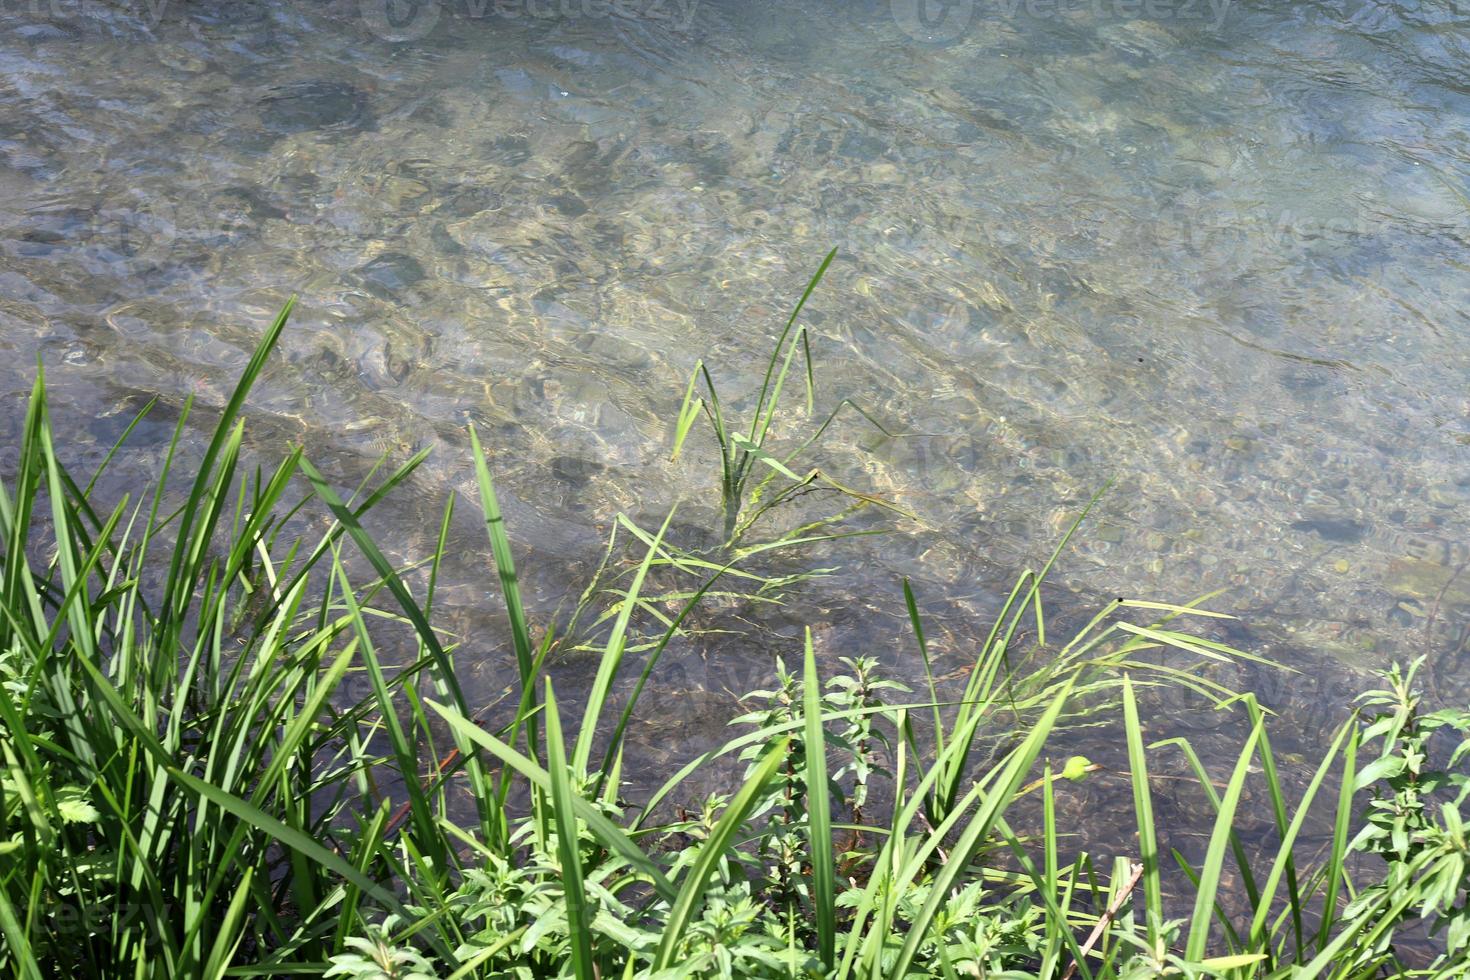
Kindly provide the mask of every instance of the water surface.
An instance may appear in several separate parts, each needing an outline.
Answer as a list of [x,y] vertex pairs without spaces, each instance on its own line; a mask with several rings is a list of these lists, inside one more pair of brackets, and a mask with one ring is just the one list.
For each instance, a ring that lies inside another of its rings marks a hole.
[[[1470,11],[1451,3],[964,3],[687,0],[572,3],[12,2],[0,25],[0,388],[15,417],[40,357],[68,445],[96,456],[150,396],[163,407],[122,462],[118,489],[155,466],[184,397],[219,406],[270,315],[295,292],[299,311],[253,401],[256,451],[269,456],[294,439],[343,478],[435,446],[410,491],[377,521],[396,558],[425,554],[447,495],[473,493],[464,426],[475,421],[489,446],[535,609],[544,616],[579,589],[618,510],[652,523],[681,498],[690,522],[709,518],[714,478],[705,456],[669,463],[670,425],[691,367],[703,356],[732,393],[752,388],[790,305],[829,247],[841,252],[809,308],[823,407],[851,397],[895,434],[886,439],[855,416],[836,426],[816,462],[914,512],[894,536],[847,542],[820,555],[843,571],[758,617],[765,631],[682,660],[659,688],[663,723],[642,739],[677,752],[718,736],[736,683],[764,673],[800,623],[814,623],[826,654],[868,652],[917,677],[897,583],[910,575],[932,617],[935,649],[951,668],[971,655],[984,614],[1020,566],[1038,564],[1093,490],[1117,481],[1060,571],[1055,596],[1073,616],[1104,595],[1184,599],[1212,590],[1252,626],[1231,638],[1303,669],[1299,678],[1261,681],[1310,740],[1353,690],[1352,672],[1426,653],[1439,685],[1464,672],[1470,615],[1470,345]],[[466,506],[454,526],[440,615],[467,639],[459,656],[485,697],[504,683],[506,657],[481,530]]]

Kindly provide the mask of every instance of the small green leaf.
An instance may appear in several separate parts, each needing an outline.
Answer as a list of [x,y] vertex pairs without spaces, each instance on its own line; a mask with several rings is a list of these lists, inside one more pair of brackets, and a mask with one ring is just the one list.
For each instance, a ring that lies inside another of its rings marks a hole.
[[64,823],[96,823],[100,817],[98,810],[87,800],[83,790],[75,786],[67,786],[57,792],[56,807]]
[[1379,781],[1396,777],[1403,772],[1405,765],[1405,760],[1398,756],[1385,756],[1365,766],[1360,770],[1354,783],[1355,790],[1361,790]]
[[1074,755],[1067,760],[1060,774],[1065,779],[1076,782],[1085,778],[1092,766],[1091,760],[1081,755]]
[[1242,954],[1224,956],[1201,960],[1198,965],[1202,968],[1209,971],[1219,973],[1252,965],[1266,959],[1267,955],[1262,953]]

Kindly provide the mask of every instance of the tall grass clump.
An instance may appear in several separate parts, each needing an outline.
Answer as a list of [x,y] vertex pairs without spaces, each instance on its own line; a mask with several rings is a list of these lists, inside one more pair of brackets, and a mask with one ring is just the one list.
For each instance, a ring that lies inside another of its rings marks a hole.
[[[561,638],[527,609],[484,446],[469,432],[482,519],[508,628],[495,644],[517,677],[509,702],[492,715],[466,697],[455,668],[464,651],[433,626],[433,598],[453,504],[447,503],[437,548],[409,569],[394,565],[363,526],[366,513],[409,476],[423,455],[348,493],[293,449],[270,470],[242,462],[243,405],[287,321],[289,306],[267,331],[198,459],[183,460],[187,405],[154,487],[106,506],[62,464],[38,376],[11,474],[0,491],[0,761],[0,971],[18,977],[656,978],[1265,977],[1461,976],[1469,934],[1470,847],[1464,827],[1470,712],[1425,709],[1411,667],[1391,672],[1332,736],[1303,789],[1294,789],[1270,740],[1272,715],[1252,697],[1209,681],[1202,664],[1257,659],[1188,627],[1222,617],[1197,603],[1108,602],[1072,637],[1049,631],[1042,590],[1087,507],[1041,567],[1023,570],[992,621],[976,631],[956,691],[936,677],[917,597],[905,582],[894,597],[907,610],[925,685],[917,695],[884,674],[873,657],[817,649],[810,635],[776,661],[768,688],[749,693],[727,741],[668,774],[654,791],[629,800],[625,743],[651,671],[716,581],[740,568],[738,553],[696,567],[658,532],[621,522],[643,553],[618,579],[587,690],[572,703],[547,677]],[[762,448],[768,410],[805,335],[793,314],[758,402],[755,429],[727,427],[702,369],[720,463],[727,543],[749,526],[757,467],[797,483]],[[1187,739],[1148,740],[1141,693],[1161,685],[1184,685],[1240,722],[1233,764],[1211,768]],[[1082,779],[1114,781],[1135,831],[1090,854],[1060,818],[1058,802]],[[1199,855],[1167,852],[1150,771],[1170,754],[1183,763],[1210,831]],[[1067,749],[1085,738],[1121,740],[1127,771],[1111,772]],[[651,574],[678,561],[703,574],[698,588],[648,595]],[[1265,845],[1240,831],[1243,808],[1266,806],[1272,831]],[[695,793],[694,778],[734,772],[723,792]],[[292,533],[304,512],[328,517],[309,538]],[[407,656],[380,652],[406,633]],[[687,396],[675,442],[692,426]]]
[[[805,395],[804,414],[810,418],[814,410],[816,385],[809,328],[798,319],[837,254],[835,248],[826,255],[785,322],[768,359],[747,426],[739,421],[721,399],[710,369],[701,359],[691,373],[675,424],[673,457],[677,459],[697,421],[703,416],[718,451],[719,496],[725,548],[739,555],[812,542],[813,536],[842,522],[847,516],[872,505],[898,510],[880,498],[846,487],[817,466],[803,467],[799,460],[820,441],[843,408],[850,408],[886,434],[886,430],[858,405],[845,397],[818,423],[808,426],[796,440],[777,440],[777,422],[783,393],[794,367],[798,367]],[[749,543],[750,532],[768,515],[812,492],[835,497],[843,503],[839,511],[819,515],[793,529],[787,529],[771,540]]]

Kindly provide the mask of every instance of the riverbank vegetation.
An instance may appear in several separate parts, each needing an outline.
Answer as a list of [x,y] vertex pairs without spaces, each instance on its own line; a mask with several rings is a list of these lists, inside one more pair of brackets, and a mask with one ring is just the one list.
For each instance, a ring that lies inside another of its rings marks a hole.
[[[587,618],[598,625],[568,640],[530,615],[519,593],[513,539],[498,510],[490,456],[471,429],[472,466],[508,630],[474,651],[504,650],[517,681],[494,712],[470,700],[456,665],[467,651],[433,624],[450,500],[436,551],[396,566],[364,527],[365,515],[409,480],[422,455],[351,490],[332,484],[298,447],[265,469],[243,463],[244,401],[286,325],[290,307],[270,326],[198,458],[183,458],[186,408],[153,488],[103,502],[97,476],[68,470],[38,377],[0,497],[0,971],[21,978],[346,977],[350,978],[715,977],[1340,977],[1464,975],[1469,931],[1470,839],[1463,823],[1470,786],[1470,713],[1424,707],[1413,666],[1391,671],[1325,743],[1303,787],[1288,787],[1270,737],[1274,718],[1248,694],[1219,687],[1191,665],[1251,658],[1197,629],[1222,615],[1201,605],[1112,600],[1073,637],[1055,636],[1040,591],[1067,541],[1039,569],[1022,571],[993,621],[974,625],[972,659],[955,694],[933,677],[909,691],[859,652],[815,650],[810,633],[777,661],[724,745],[695,757],[634,799],[623,775],[625,741],[649,678],[711,591],[759,595],[774,579],[742,568],[753,555],[841,534],[848,507],[882,503],[795,463],[798,452],[774,449],[772,419],[793,364],[810,379],[810,345],[792,314],[748,427],[735,425],[701,366],[673,427],[682,444],[703,414],[720,449],[721,546],[698,552],[625,521],[635,560],[603,562]],[[1059,744],[1081,728],[1126,745],[1133,829],[1101,852],[1078,851],[1057,802],[1099,767]],[[1160,685],[1183,685],[1229,712],[1239,731],[1233,763],[1209,769],[1188,740],[1149,741],[1140,693]],[[1186,762],[1208,838],[1195,858],[1162,850],[1150,770],[1168,755]],[[844,509],[764,538],[751,533],[764,514],[820,483]],[[572,646],[595,652],[586,689],[574,701],[553,688],[546,668]],[[918,657],[930,664],[919,602],[905,583],[894,584]],[[1264,809],[1271,832],[1246,838],[1239,828],[1246,808]],[[733,774],[719,793],[695,792],[711,773]]]

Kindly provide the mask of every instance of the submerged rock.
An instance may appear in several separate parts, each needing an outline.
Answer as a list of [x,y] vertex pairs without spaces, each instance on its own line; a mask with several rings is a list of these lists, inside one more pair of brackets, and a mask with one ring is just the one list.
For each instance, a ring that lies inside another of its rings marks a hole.
[[498,211],[505,205],[502,195],[491,187],[481,184],[459,184],[448,189],[442,196],[438,210],[455,217],[466,218],[488,211]]
[[1390,590],[1399,595],[1421,600],[1438,601],[1442,607],[1454,607],[1470,605],[1470,573],[1462,573],[1461,567],[1450,567],[1415,558],[1400,558],[1390,562],[1387,569],[1386,584]]
[[579,217],[588,211],[587,205],[573,194],[561,194],[546,198],[546,204],[564,216],[571,218]]
[[585,488],[597,474],[603,471],[604,466],[596,461],[564,455],[553,458],[550,463],[551,472],[557,479],[571,487],[578,489]]
[[310,81],[283,86],[261,101],[262,120],[267,130],[280,135],[292,134],[330,127],[369,129],[374,128],[375,122],[366,92],[347,83],[326,81]]
[[426,273],[421,263],[411,255],[399,252],[387,252],[381,254],[356,271],[367,291],[381,299],[392,299],[399,293],[426,279]]
[[838,150],[841,156],[865,162],[869,162],[881,158],[888,150],[888,144],[883,140],[875,136],[857,133],[849,133],[844,138]]
[[219,193],[219,206],[221,223],[227,226],[257,226],[268,220],[283,220],[288,217],[287,212],[267,198],[260,190],[246,186],[233,186],[222,189]]
[[1337,543],[1351,543],[1362,539],[1367,533],[1369,529],[1368,525],[1347,519],[1339,518],[1313,518],[1294,521],[1290,527],[1294,530],[1315,533],[1325,540]]

